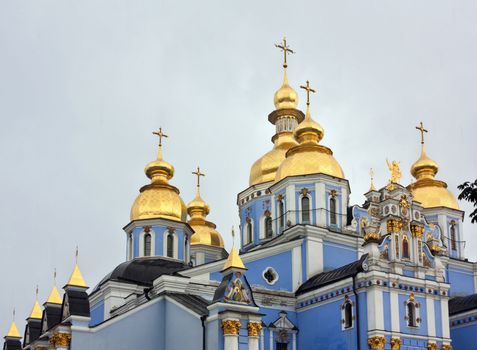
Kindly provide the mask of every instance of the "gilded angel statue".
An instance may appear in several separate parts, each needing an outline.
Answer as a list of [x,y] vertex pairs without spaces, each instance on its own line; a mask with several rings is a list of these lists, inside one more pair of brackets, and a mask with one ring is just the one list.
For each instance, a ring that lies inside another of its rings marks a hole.
[[391,173],[390,183],[398,183],[399,180],[402,176],[400,169],[400,162],[396,161],[388,162],[390,161],[386,159],[387,164],[389,169]]

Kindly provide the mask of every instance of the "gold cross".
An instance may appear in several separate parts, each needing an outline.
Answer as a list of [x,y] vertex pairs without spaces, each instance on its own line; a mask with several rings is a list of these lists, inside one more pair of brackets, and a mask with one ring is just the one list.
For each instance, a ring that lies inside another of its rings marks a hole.
[[205,174],[200,172],[200,167],[198,166],[196,171],[191,173],[197,176],[197,186],[199,189],[200,185],[200,178],[201,176],[205,176]]
[[424,133],[426,133],[429,131],[425,129],[422,121],[421,121],[419,126],[416,126],[415,128],[420,131],[421,135],[421,144],[424,144]]
[[280,44],[275,44],[275,48],[276,47],[282,50],[284,55],[284,62],[283,67],[286,68],[287,68],[287,54],[290,53],[295,53],[292,49],[291,50],[287,44],[286,38],[284,36],[282,43]]
[[307,79],[306,84],[306,86],[300,86],[300,88],[305,89],[307,93],[307,101],[306,103],[308,107],[310,103],[310,92],[311,92],[315,93],[316,91],[310,87],[309,81]]
[[161,127],[160,129],[159,127],[159,131],[154,131],[153,134],[159,137],[159,146],[162,146],[162,140],[163,138],[167,138],[169,136],[165,134],[164,134]]

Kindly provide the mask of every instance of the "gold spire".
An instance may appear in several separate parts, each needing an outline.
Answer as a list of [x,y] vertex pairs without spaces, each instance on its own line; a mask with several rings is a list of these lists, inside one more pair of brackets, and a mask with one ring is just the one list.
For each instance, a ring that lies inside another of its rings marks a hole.
[[46,303],[57,304],[62,304],[62,299],[56,286],[56,275],[57,277],[56,268],[54,271],[54,285],[46,302]]
[[88,288],[88,287],[85,281],[78,265],[78,247],[76,248],[75,259],[75,263],[73,271],[66,286],[71,286],[84,288]]
[[140,193],[136,199],[131,209],[131,220],[159,218],[185,222],[187,215],[186,207],[179,195],[179,190],[175,187],[169,184],[169,180],[174,176],[174,167],[163,159],[162,150],[162,141],[167,137],[163,132],[161,127],[159,130],[152,133],[159,137],[158,154],[157,159],[146,165],[145,170],[146,175],[151,179],[151,183],[141,188]]
[[28,318],[37,319],[41,319],[42,317],[42,311],[40,305],[38,301],[38,285],[36,288],[36,297],[34,305]]
[[298,104],[298,95],[295,90],[290,87],[288,82],[287,73],[287,66],[288,68],[287,59],[287,55],[291,53],[296,53],[290,49],[284,37],[282,43],[274,45],[278,48],[283,52],[284,58],[283,68],[284,70],[284,76],[282,85],[279,90],[275,93],[274,98],[274,102],[276,109],[295,109]]
[[213,223],[206,220],[206,217],[210,211],[208,204],[200,197],[200,178],[206,175],[200,171],[200,167],[197,167],[197,171],[191,173],[197,176],[197,192],[195,198],[188,204],[187,211],[191,218],[188,222],[194,231],[194,233],[191,238],[191,245],[205,245],[219,247],[223,248],[224,244],[223,240],[220,234],[216,229],[216,225]]
[[230,268],[244,269],[245,270],[246,268],[235,247],[235,234],[233,226],[232,228],[232,232],[233,244],[231,250],[227,259],[224,265],[224,267],[222,271],[224,271]]
[[295,129],[294,135],[299,144],[287,151],[286,158],[281,164],[276,173],[275,181],[277,182],[289,176],[294,176],[321,173],[340,178],[344,178],[344,174],[339,164],[333,156],[333,152],[329,148],[319,144],[324,135],[324,130],[321,125],[312,119],[310,109],[310,92],[316,92],[310,86],[309,80],[305,85],[300,87],[307,92],[307,108],[305,118]]
[[10,326],[9,330],[6,336],[6,337],[17,338],[21,338],[21,336],[16,325],[15,320],[15,309],[13,309],[13,317],[12,322]]
[[370,179],[370,187],[369,192],[372,191],[376,191],[376,188],[374,184],[374,172],[373,168],[370,168],[370,173],[369,171]]
[[438,164],[427,156],[425,148],[424,134],[428,132],[424,127],[423,123],[420,122],[419,126],[414,127],[420,132],[421,150],[420,158],[411,166],[411,174],[416,180],[416,182],[410,184],[407,188],[411,190],[415,200],[421,203],[425,208],[440,207],[445,207],[459,210],[459,206],[455,196],[447,189],[447,184],[443,181],[435,179],[435,177],[439,169]]

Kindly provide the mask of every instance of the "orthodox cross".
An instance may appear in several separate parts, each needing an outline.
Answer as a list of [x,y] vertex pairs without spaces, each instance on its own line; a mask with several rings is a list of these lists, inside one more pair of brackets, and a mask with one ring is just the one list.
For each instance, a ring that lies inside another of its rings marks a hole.
[[416,126],[415,128],[420,131],[421,135],[421,143],[423,146],[424,142],[424,133],[426,133],[429,131],[425,129],[422,121],[421,121],[419,126]]
[[307,79],[306,84],[306,86],[300,86],[300,88],[305,89],[307,93],[307,101],[306,103],[308,107],[310,104],[310,92],[311,92],[315,93],[316,91],[310,87],[309,81]]
[[205,176],[205,174],[200,172],[200,167],[198,166],[196,171],[191,173],[197,176],[197,186],[199,189],[200,185],[200,178],[201,176]]
[[291,50],[287,44],[286,38],[284,36],[282,43],[278,44],[275,44],[275,46],[283,51],[284,57],[284,61],[283,68],[287,68],[287,54],[290,53],[295,53],[292,49]]
[[374,180],[374,176],[375,174],[373,168],[370,168],[370,169],[369,173],[371,182],[370,186],[370,190],[375,190]]
[[154,131],[153,134],[159,137],[159,144],[160,148],[162,146],[162,142],[163,138],[167,138],[169,136],[165,134],[164,134],[161,127],[160,129],[159,127],[159,131]]

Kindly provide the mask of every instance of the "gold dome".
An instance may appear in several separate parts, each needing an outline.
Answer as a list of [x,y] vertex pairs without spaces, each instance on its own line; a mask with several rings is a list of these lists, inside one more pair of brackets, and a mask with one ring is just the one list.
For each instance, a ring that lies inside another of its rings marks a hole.
[[298,144],[293,136],[293,132],[284,132],[276,135],[274,139],[274,148],[268,152],[256,161],[252,166],[249,179],[250,186],[271,181],[274,181],[277,169],[286,157],[286,152],[291,148]]
[[327,147],[318,144],[324,136],[324,131],[320,124],[314,121],[311,117],[308,103],[305,120],[299,124],[294,133],[299,145],[292,148],[286,153],[286,158],[281,164],[276,173],[275,181],[277,182],[289,176],[294,176],[321,173],[340,178],[344,178],[344,174],[340,165],[333,156],[333,152]]
[[286,67],[284,70],[284,77],[282,86],[275,92],[274,97],[274,104],[276,109],[296,109],[298,102],[298,95],[296,91],[289,85],[287,76],[286,71]]
[[408,186],[412,193],[415,201],[420,202],[424,208],[444,207],[459,210],[459,206],[456,197],[447,189],[447,185],[445,182],[434,179],[438,171],[438,164],[427,156],[424,148],[424,144],[422,140],[421,154],[420,158],[411,166],[411,175],[416,178],[417,181]]
[[197,193],[194,199],[187,205],[187,211],[191,218],[188,222],[194,231],[194,233],[191,238],[191,245],[204,245],[224,248],[224,243],[223,238],[217,230],[215,224],[206,220],[206,216],[210,213],[210,208],[206,202],[201,198],[199,188],[200,188],[199,179],[203,174],[200,173],[199,167],[196,174],[198,176]]
[[132,207],[130,216],[131,220],[149,219],[156,218],[160,218],[178,221],[185,221],[187,214],[185,204],[179,195],[179,190],[167,182],[174,176],[174,167],[170,164],[163,160],[162,153],[162,146],[160,143],[159,147],[157,159],[149,163],[145,168],[145,173],[151,180],[150,184],[142,187],[139,194]]

